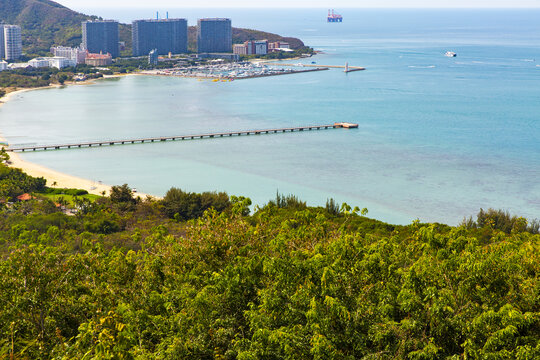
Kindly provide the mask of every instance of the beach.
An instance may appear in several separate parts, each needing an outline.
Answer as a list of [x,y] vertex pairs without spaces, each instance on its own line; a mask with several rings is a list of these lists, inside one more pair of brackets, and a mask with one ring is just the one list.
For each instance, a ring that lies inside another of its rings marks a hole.
[[[35,177],[44,177],[47,181],[47,186],[59,188],[73,188],[86,190],[91,194],[100,195],[109,195],[112,186],[98,182],[73,176],[65,173],[59,172],[41,165],[26,161],[18,154],[14,152],[9,152],[10,159],[8,165],[14,168],[19,168],[29,175]],[[17,95],[25,92],[58,87],[62,86],[57,84],[45,87],[22,89],[10,92],[0,99],[0,106],[1,106]],[[80,85],[89,85],[95,83],[96,79],[92,79],[87,81],[74,83],[68,83],[63,86]],[[7,141],[3,136],[0,128],[0,142],[7,143]],[[123,76],[127,75],[110,75],[103,78],[110,78]],[[144,198],[150,195],[138,193],[136,195]]]

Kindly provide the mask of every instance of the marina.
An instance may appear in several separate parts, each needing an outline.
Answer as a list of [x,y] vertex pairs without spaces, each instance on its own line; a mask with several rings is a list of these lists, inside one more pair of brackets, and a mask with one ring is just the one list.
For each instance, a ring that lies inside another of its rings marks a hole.
[[141,74],[150,75],[173,76],[189,78],[206,79],[216,81],[229,81],[273,76],[286,75],[310,72],[330,70],[324,66],[313,66],[309,69],[290,69],[258,64],[249,62],[240,62],[242,63],[222,64],[218,64],[169,69],[145,71]]
[[358,124],[343,122],[339,122],[332,124],[281,128],[257,130],[251,130],[227,132],[169,136],[131,139],[109,140],[60,144],[42,145],[30,145],[10,147],[5,151],[14,152],[57,150],[63,149],[82,148],[119,145],[136,144],[159,142],[183,140],[188,140],[224,137],[251,135],[271,134],[317,130],[324,130],[341,128],[346,129],[358,128]]

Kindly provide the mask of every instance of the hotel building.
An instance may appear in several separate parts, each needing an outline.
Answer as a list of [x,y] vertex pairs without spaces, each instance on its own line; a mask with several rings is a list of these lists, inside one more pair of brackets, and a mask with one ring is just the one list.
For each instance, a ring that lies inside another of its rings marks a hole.
[[75,48],[60,46],[51,47],[50,51],[57,57],[64,57],[73,60],[78,64],[84,64],[86,59],[87,51],[80,48]]
[[109,53],[114,58],[119,57],[119,42],[118,21],[106,20],[104,21],[87,21],[82,23],[83,41],[83,47],[91,53]]
[[132,24],[133,56],[139,56],[148,55],[150,51],[157,49],[157,54],[164,55],[171,53],[176,54],[187,53],[188,47],[188,27],[186,19],[161,19],[157,20],[135,20]]
[[232,27],[230,19],[210,18],[198,20],[197,39],[198,53],[231,53],[232,49]]

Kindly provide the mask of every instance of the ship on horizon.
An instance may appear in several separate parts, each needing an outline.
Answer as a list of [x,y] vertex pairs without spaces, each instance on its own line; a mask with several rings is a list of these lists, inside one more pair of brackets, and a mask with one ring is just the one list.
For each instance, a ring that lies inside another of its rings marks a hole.
[[335,13],[334,9],[329,9],[328,12],[327,22],[342,22],[343,20],[343,19],[342,15]]

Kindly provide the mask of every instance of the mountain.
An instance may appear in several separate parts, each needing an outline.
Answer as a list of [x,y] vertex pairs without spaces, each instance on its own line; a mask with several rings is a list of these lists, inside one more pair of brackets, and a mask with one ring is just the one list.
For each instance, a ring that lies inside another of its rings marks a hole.
[[[47,53],[52,45],[77,46],[82,42],[81,22],[86,20],[101,19],[97,16],[91,16],[76,12],[62,5],[50,0],[0,0],[0,21],[9,24],[21,25],[22,30],[24,51],[27,55],[42,54]],[[301,40],[294,38],[285,38],[275,34],[246,29],[233,28],[233,43],[239,43],[247,40],[258,39],[267,39],[271,41],[282,41],[289,42],[293,48],[299,48],[305,45]],[[131,24],[120,24],[119,33],[120,41],[126,42],[126,49],[131,50]],[[196,47],[196,27],[189,27],[189,48],[194,51]]]

